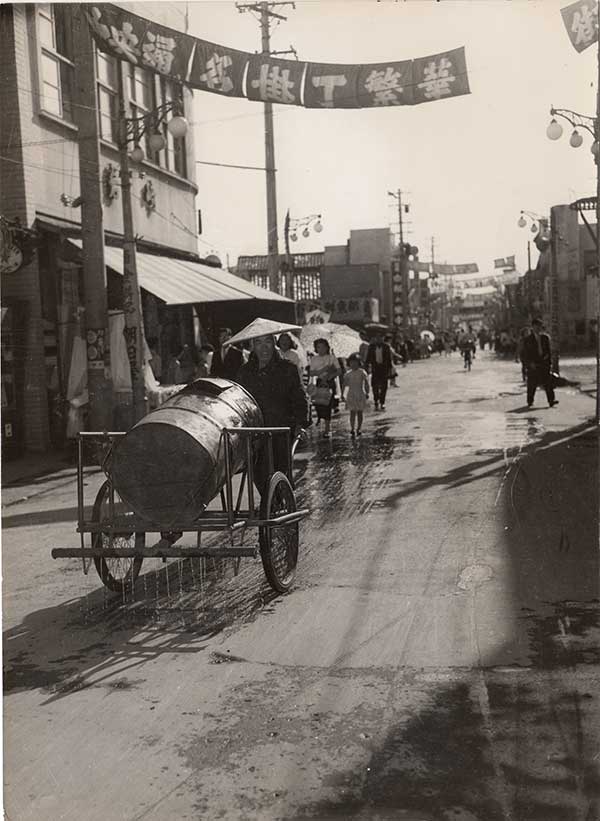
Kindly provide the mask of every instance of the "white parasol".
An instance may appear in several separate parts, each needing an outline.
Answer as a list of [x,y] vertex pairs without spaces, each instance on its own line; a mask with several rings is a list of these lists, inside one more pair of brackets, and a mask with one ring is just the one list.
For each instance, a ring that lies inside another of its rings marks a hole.
[[321,338],[326,339],[335,355],[342,358],[347,358],[353,353],[358,353],[362,340],[358,332],[346,325],[334,323],[317,323],[306,325],[301,329],[300,340],[307,349],[312,349],[315,340]]

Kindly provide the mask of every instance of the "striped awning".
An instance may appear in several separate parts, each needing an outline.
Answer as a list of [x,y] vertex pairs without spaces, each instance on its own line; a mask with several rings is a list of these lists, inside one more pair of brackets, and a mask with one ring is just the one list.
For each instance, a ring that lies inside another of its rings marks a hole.
[[[203,264],[156,255],[137,252],[136,257],[139,286],[153,294],[168,305],[183,305],[199,303],[256,300],[264,301],[291,302],[286,297],[255,285],[222,269]],[[105,265],[122,275],[123,271],[123,249],[105,246]],[[80,239],[68,239],[81,250],[82,244]]]

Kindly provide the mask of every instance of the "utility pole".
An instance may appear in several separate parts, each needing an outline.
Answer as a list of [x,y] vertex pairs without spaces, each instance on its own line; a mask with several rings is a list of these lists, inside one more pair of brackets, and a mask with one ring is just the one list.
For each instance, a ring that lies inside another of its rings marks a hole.
[[123,62],[119,60],[117,64],[117,77],[119,93],[119,126],[121,130],[119,141],[119,154],[122,204],[124,269],[123,274],[123,304],[125,323],[124,331],[130,364],[133,400],[131,425],[136,424],[146,413],[145,386],[143,368],[143,346],[141,301],[136,258],[136,241],[131,194],[131,175],[128,151],[127,117],[125,77],[123,71]]
[[87,355],[87,377],[90,413],[90,427],[95,431],[109,430],[113,427],[112,420],[113,396],[110,372],[110,360],[104,250],[104,235],[100,177],[100,162],[95,68],[93,43],[89,27],[82,15],[74,15],[73,20],[75,43],[75,77],[78,103],[74,108],[75,119],[78,130],[78,144],[80,177],[83,277]]
[[[264,102],[265,154],[266,188],[267,210],[267,243],[269,290],[279,293],[279,261],[278,228],[276,191],[276,177],[273,118],[273,104],[269,102]],[[273,11],[273,7],[290,5],[295,9],[295,3],[288,0],[282,0],[282,2],[236,3],[239,12],[250,10],[258,13],[261,30],[261,40],[262,54],[268,56],[272,54],[270,50],[270,18],[275,18],[287,21],[286,17]]]
[[555,373],[559,373],[559,336],[560,332],[559,311],[559,282],[558,259],[558,243],[562,240],[559,236],[555,208],[552,206],[550,217],[550,246],[551,254],[550,277],[550,319],[551,329],[550,333],[551,341],[551,359],[552,369]]

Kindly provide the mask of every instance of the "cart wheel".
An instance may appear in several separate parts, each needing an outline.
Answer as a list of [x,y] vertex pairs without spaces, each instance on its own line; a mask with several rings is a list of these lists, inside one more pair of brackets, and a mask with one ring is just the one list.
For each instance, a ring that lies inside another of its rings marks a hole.
[[[96,569],[101,580],[108,589],[118,593],[125,593],[127,588],[132,589],[142,564],[143,557],[139,556],[131,558],[108,558],[101,556],[95,556],[94,561]],[[142,549],[145,544],[145,533],[124,532],[111,534],[102,532],[92,534],[92,548],[105,548],[109,547]],[[109,495],[110,491],[110,481],[105,481],[98,493],[93,507],[92,518],[93,522],[109,521],[110,517]],[[114,493],[114,510],[116,518],[123,519],[132,513],[115,490]]]
[[[276,527],[264,526],[259,528],[259,540],[261,557],[266,577],[274,590],[280,593],[288,592],[294,578],[298,555],[299,529],[298,522]],[[260,515],[262,519],[269,519],[297,510],[295,494],[287,477],[282,472],[276,472],[271,477],[267,491],[261,500]]]

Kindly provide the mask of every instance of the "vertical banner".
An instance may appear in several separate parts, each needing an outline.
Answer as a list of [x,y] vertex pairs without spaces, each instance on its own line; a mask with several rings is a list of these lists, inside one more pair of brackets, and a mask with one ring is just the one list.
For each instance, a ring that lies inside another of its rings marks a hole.
[[357,99],[357,87],[359,66],[355,65],[326,64],[322,63],[308,63],[304,92],[304,106],[311,108],[356,108],[360,105]]
[[272,58],[268,55],[259,54],[250,56],[247,75],[246,90],[248,99],[266,102],[294,105],[302,105],[301,93],[302,89],[302,81],[306,63],[302,62]]
[[94,5],[82,4],[80,7],[87,19],[97,45],[103,51],[132,64],[168,77],[179,82],[186,82],[189,71],[189,67],[196,42],[195,38],[189,36],[108,4]]
[[360,66],[358,81],[358,106],[363,107],[409,105],[413,104],[413,61],[408,61],[371,64],[367,64]]
[[414,59],[413,64],[413,103],[415,104],[468,94],[470,93],[467,73],[464,47],[423,58]]
[[198,40],[189,77],[189,84],[202,90],[233,97],[245,97],[243,82],[244,71],[248,60],[248,54],[213,43]]
[[596,0],[576,0],[578,1],[562,9],[561,14],[569,37],[573,46],[580,53],[598,40],[598,10]]

